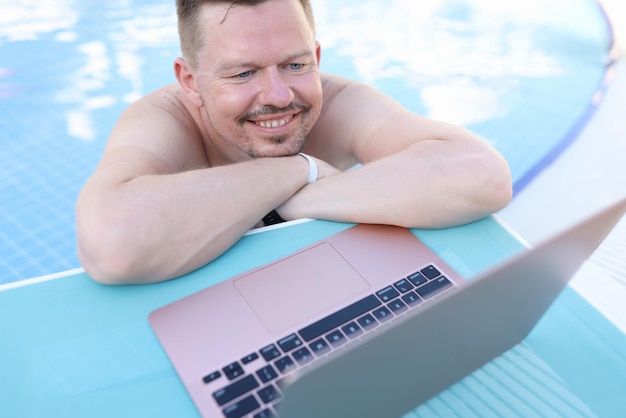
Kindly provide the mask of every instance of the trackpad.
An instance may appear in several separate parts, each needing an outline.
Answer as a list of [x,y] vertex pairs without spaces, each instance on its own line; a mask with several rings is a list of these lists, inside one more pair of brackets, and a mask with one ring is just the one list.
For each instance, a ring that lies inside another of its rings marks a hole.
[[279,261],[235,281],[234,285],[252,308],[270,333],[278,333],[329,309],[369,288],[368,282],[328,243],[322,243],[307,250]]

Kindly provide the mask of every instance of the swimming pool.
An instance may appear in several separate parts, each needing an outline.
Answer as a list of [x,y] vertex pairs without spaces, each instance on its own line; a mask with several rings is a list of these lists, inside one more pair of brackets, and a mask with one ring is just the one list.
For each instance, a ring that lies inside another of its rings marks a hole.
[[[371,84],[387,93],[415,112],[467,126],[488,140],[505,155],[513,171],[516,192],[521,189],[572,140],[598,100],[604,84],[612,39],[610,28],[598,4],[592,0],[537,0],[492,2],[488,0],[393,1],[313,0],[322,48],[322,69]],[[79,267],[75,253],[74,202],[82,185],[97,164],[109,132],[122,110],[132,101],[168,82],[173,82],[172,61],[179,54],[173,1],[112,1],[108,2],[57,0],[50,2],[0,0],[0,231],[0,284]]]

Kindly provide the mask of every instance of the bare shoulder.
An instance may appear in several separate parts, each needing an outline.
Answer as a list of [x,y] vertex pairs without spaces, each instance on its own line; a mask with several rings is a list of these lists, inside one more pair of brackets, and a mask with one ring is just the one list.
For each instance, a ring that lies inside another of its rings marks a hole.
[[333,75],[323,74],[322,78],[324,98],[323,107],[317,124],[311,134],[311,148],[324,157],[333,158],[324,153],[323,149],[331,149],[334,155],[340,155],[347,159],[352,158],[361,162],[369,161],[399,150],[415,140],[415,135],[406,135],[408,129],[414,133],[419,127],[428,121],[409,111],[392,98],[365,84]]
[[133,103],[123,112],[111,133],[104,153],[103,160],[130,159],[134,158],[153,159],[155,171],[163,172],[178,172],[206,165],[203,143],[199,128],[198,110],[186,101],[184,94],[177,84],[171,84],[153,92]]
[[403,107],[392,98],[365,83],[352,80],[339,76],[323,73],[322,78],[324,97],[324,108],[331,108],[338,102],[343,105],[350,104],[357,104],[352,102],[367,98],[373,101],[370,103],[361,103],[360,107],[369,105],[387,108],[391,105],[390,112],[406,111]]

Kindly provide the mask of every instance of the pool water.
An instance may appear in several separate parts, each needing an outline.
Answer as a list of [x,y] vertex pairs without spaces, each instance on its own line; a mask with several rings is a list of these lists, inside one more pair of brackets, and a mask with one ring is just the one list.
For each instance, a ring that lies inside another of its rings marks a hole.
[[[612,39],[610,28],[598,4],[592,0],[532,0],[520,1],[463,0],[399,1],[365,0],[313,0],[319,39],[322,45],[322,70],[368,83],[393,97],[414,112],[466,126],[488,140],[506,157],[512,168],[517,193],[573,139],[602,96]],[[80,189],[97,164],[108,135],[121,111],[131,102],[166,83],[175,82],[171,62],[179,55],[174,1],[117,0],[108,2],[57,0],[49,2],[0,0],[0,284],[7,283],[79,267],[75,251],[74,204]]]

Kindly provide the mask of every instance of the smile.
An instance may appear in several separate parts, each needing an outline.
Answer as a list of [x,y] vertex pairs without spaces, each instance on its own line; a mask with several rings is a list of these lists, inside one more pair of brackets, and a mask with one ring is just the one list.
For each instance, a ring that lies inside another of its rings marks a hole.
[[294,115],[290,115],[282,119],[275,120],[271,120],[255,122],[257,125],[263,128],[277,128],[281,127],[285,125],[291,121]]

